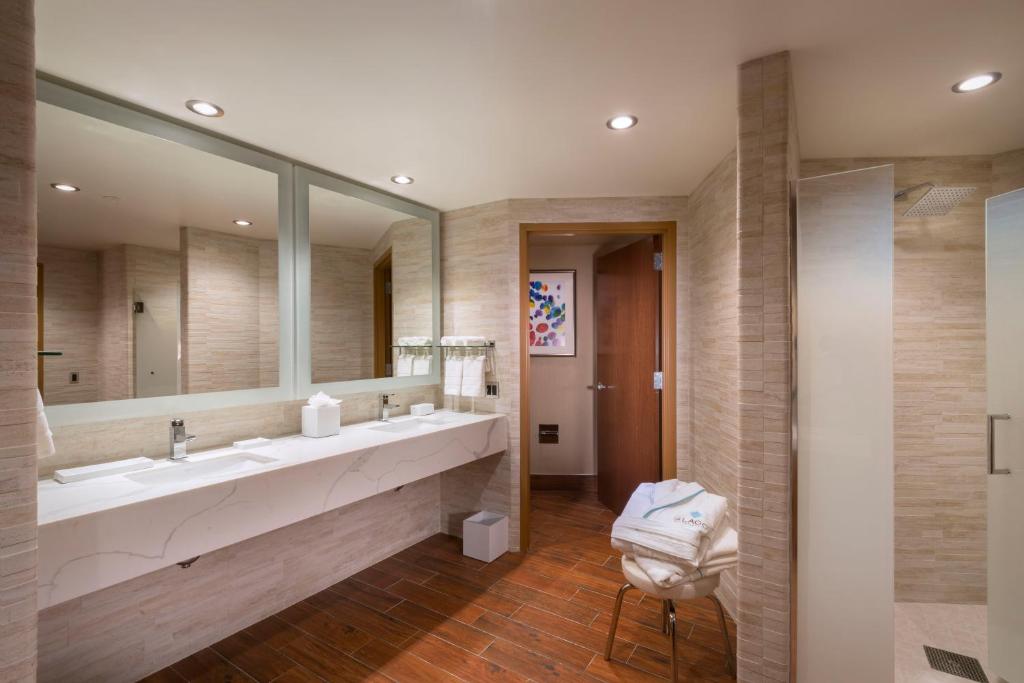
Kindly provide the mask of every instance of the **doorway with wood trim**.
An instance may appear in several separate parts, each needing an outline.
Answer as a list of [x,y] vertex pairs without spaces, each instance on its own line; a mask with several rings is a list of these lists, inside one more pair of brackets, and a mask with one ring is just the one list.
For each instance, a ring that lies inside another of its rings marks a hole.
[[521,548],[527,549],[530,537],[531,490],[561,490],[570,498],[586,499],[619,513],[638,483],[676,476],[675,429],[675,222],[520,224],[520,393]]
[[394,375],[393,354],[393,305],[392,252],[389,248],[373,265],[373,338],[374,378],[390,377]]

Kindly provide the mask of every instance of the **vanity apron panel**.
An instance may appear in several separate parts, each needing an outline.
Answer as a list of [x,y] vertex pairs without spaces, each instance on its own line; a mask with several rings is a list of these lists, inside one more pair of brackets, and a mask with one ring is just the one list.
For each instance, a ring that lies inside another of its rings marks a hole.
[[[344,427],[338,436],[317,439],[295,436],[275,439],[271,445],[244,452],[275,461],[254,471],[191,482],[171,479],[144,485],[123,474],[68,485],[44,480],[39,484],[39,605],[42,609],[270,531],[506,450],[508,443],[507,419],[500,415],[451,415],[449,424],[393,432],[374,429],[374,423]],[[220,449],[190,456],[196,462],[243,453],[238,449]],[[145,472],[167,472],[174,475],[179,463],[163,462]]]

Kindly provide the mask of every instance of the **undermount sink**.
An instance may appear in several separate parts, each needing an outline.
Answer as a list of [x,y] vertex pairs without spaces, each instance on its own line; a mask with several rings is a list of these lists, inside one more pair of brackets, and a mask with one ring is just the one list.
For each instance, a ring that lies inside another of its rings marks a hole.
[[389,422],[369,427],[370,430],[392,433],[405,433],[423,430],[427,426],[419,419],[412,419],[398,422]]
[[258,469],[272,463],[277,462],[277,458],[251,453],[241,452],[195,461],[170,462],[167,466],[124,475],[130,480],[143,484],[160,484],[186,481],[208,477],[239,474]]
[[454,414],[439,413],[419,418],[422,422],[434,425],[445,425],[465,422],[464,418]]

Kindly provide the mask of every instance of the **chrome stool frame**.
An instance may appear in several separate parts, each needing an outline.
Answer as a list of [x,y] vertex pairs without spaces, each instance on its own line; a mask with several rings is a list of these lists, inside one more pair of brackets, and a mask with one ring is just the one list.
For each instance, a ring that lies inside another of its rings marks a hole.
[[[676,682],[678,672],[676,630],[676,617],[673,599],[663,599],[663,632],[670,637],[671,675],[671,681]],[[623,601],[625,594],[631,589],[637,589],[633,584],[626,582],[618,592],[610,623],[609,632],[604,654],[604,660],[610,660]],[[712,592],[706,596],[716,605],[726,653],[726,665],[730,673],[735,676],[736,672],[735,662],[727,627],[724,609],[720,601]]]

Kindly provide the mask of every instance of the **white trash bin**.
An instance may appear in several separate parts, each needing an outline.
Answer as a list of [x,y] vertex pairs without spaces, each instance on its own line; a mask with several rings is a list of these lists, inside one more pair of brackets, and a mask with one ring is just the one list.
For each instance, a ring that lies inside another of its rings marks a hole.
[[463,551],[464,555],[486,562],[491,562],[508,551],[508,517],[487,511],[481,511],[464,520],[463,525]]

